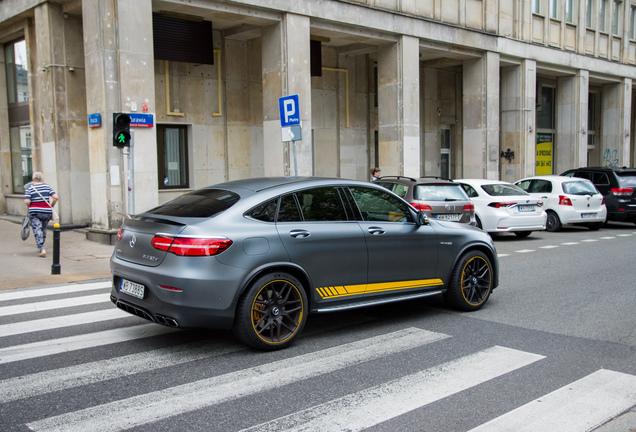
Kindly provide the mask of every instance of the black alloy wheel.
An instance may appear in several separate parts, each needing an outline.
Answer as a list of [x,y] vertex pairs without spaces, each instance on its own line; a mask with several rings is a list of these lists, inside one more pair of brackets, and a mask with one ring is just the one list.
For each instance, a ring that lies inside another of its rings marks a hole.
[[262,350],[275,350],[287,347],[301,331],[306,321],[307,315],[307,300],[305,292],[300,282],[290,274],[284,273],[270,273],[259,278],[251,284],[239,301],[233,329],[237,337],[244,343],[254,348]]
[[453,271],[449,287],[445,295],[445,300],[454,308],[465,311],[474,311],[480,309],[487,301],[491,293],[493,284],[492,267],[489,259],[484,253],[474,250],[466,253],[461,257]]
[[550,232],[555,232],[560,230],[562,226],[562,224],[558,215],[553,211],[548,211],[547,218],[546,226],[546,230]]

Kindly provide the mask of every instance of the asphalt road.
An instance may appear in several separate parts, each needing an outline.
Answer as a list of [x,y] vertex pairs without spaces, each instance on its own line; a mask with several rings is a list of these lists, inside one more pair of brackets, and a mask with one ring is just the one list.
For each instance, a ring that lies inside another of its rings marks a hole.
[[108,300],[108,281],[4,291],[0,293],[0,429],[10,431],[90,430],[183,431],[295,430],[446,431],[495,430],[576,431],[598,430],[605,432],[626,432],[636,428],[636,361],[636,289],[633,281],[636,225],[614,224],[598,231],[570,227],[559,233],[535,233],[524,240],[511,235],[494,237],[501,263],[501,282],[484,309],[469,314],[448,310],[439,298],[336,313],[311,316],[299,341],[287,350],[270,353],[256,352],[239,345],[230,332],[194,330],[177,331],[146,322],[114,309]]

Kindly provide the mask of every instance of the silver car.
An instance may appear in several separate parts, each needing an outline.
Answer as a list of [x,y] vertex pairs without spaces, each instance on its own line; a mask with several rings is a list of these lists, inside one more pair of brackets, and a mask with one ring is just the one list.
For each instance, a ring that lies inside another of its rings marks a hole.
[[483,306],[498,283],[498,259],[492,239],[484,232],[461,224],[431,220],[386,188],[369,183],[339,179],[286,177],[249,179],[224,183],[197,190],[126,220],[120,231],[111,262],[113,281],[111,300],[117,307],[151,321],[168,326],[232,329],[242,342],[257,349],[272,350],[287,347],[300,334],[309,313],[327,312],[442,294],[450,305],[461,310],[477,310]]

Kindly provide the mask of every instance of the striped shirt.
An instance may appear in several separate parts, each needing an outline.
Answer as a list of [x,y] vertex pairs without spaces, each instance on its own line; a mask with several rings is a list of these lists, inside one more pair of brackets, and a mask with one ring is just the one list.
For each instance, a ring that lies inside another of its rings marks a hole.
[[[25,199],[30,199],[29,213],[47,213],[52,214],[52,209],[48,203],[51,199],[50,198],[55,192],[52,187],[47,184],[43,183],[41,184],[32,184],[25,190]],[[47,201],[44,201],[46,197]]]

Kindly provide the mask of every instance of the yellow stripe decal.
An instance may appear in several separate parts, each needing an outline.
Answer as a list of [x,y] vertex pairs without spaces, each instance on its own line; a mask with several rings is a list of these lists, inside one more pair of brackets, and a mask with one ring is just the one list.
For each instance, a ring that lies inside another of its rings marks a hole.
[[351,285],[345,286],[327,287],[315,288],[322,299],[344,297],[355,295],[360,295],[366,293],[378,293],[398,290],[402,290],[425,287],[431,287],[444,285],[442,279],[426,279],[424,280],[417,280],[368,284]]

